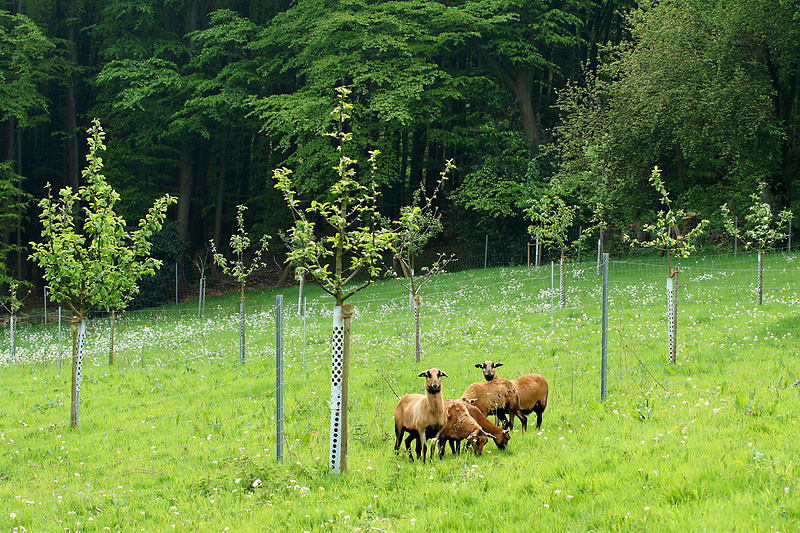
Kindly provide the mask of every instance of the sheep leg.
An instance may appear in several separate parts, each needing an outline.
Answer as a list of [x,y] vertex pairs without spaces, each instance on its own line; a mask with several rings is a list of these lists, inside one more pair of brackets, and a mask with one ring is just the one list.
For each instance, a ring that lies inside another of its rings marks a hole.
[[423,446],[424,446],[423,442],[422,437],[419,433],[417,433],[416,438],[416,456],[418,461],[421,457],[421,453],[423,450]]
[[537,416],[537,426],[536,424],[537,429],[539,429],[541,425],[542,421],[542,416],[545,409],[546,408],[540,404],[542,403],[538,402],[534,405],[534,409],[533,409]]
[[439,440],[438,443],[438,447],[439,457],[441,460],[444,456],[445,452],[446,441],[444,440]]
[[402,425],[396,424],[395,427],[396,436],[396,440],[394,450],[397,451],[399,450],[404,432]]
[[509,417],[513,428],[513,424],[514,416],[515,416],[521,420],[523,432],[525,432],[527,428],[527,417],[523,414],[521,410],[517,409],[512,412],[512,416]]
[[[417,457],[419,460],[420,456],[420,452],[419,454],[420,449],[419,444],[421,441],[422,455],[422,461],[424,465],[426,463],[427,453],[427,441],[424,437],[420,437],[418,442],[417,453]],[[424,435],[424,430],[423,433]]]
[[451,451],[451,452],[454,456],[457,452],[456,449],[456,441],[453,439],[449,439],[449,443]]
[[505,411],[497,411],[496,415],[500,422],[500,424],[496,424],[496,425],[500,425],[502,424],[503,429],[508,429],[509,423],[507,419]]

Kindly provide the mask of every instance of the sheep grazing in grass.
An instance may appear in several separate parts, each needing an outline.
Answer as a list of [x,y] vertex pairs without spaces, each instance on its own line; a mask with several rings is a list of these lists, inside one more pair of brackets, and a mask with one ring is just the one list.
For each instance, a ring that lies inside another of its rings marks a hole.
[[515,386],[509,379],[495,378],[490,381],[482,383],[474,383],[469,386],[462,395],[461,399],[475,406],[485,415],[507,412],[512,414],[509,420],[503,422],[508,429],[513,429],[514,415],[521,420],[524,429],[527,425],[527,418],[519,409],[519,403],[518,394]]
[[[535,412],[537,416],[537,429],[540,428],[542,421],[542,415],[547,406],[548,392],[548,385],[546,379],[542,376],[538,374],[530,374],[511,380],[517,390],[519,403],[519,410],[525,415]],[[488,360],[481,364],[476,364],[475,367],[481,369],[487,382],[492,382],[496,377],[496,368],[502,366],[502,363],[495,363]],[[499,418],[505,425],[507,411],[503,410],[497,412]],[[523,422],[523,430],[526,429],[527,424]]]
[[406,446],[412,459],[410,448],[411,440],[416,439],[416,450],[417,460],[421,456],[424,463],[427,455],[427,439],[437,437],[447,421],[447,414],[442,396],[442,389],[441,378],[448,375],[436,368],[432,368],[418,375],[425,378],[425,395],[417,394],[406,394],[400,398],[394,410],[394,417],[396,438],[395,451],[399,450],[404,433],[408,432],[409,436],[406,440]]
[[499,449],[504,450],[511,437],[509,431],[494,424],[476,407],[470,403],[462,402],[467,408],[469,414],[480,426],[484,431],[491,436]]
[[447,420],[437,439],[440,459],[444,456],[446,443],[450,443],[452,453],[456,453],[456,444],[460,445],[461,440],[466,440],[472,447],[476,455],[481,455],[489,436],[469,413],[467,404],[463,402],[454,400],[448,400],[444,404],[447,415]]

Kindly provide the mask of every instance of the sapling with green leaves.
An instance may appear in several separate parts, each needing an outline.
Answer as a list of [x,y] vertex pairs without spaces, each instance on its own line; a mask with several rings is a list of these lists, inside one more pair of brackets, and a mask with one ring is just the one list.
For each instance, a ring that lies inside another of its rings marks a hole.
[[528,229],[529,233],[543,245],[558,251],[560,256],[560,307],[566,306],[565,269],[565,261],[568,254],[578,249],[591,233],[591,228],[584,229],[576,240],[569,241],[569,230],[574,224],[578,208],[574,206],[567,205],[566,201],[554,190],[546,193],[538,198],[531,200],[526,212],[529,218],[533,223]]
[[669,360],[673,365],[676,361],[677,343],[677,302],[678,280],[678,259],[687,258],[697,249],[698,241],[709,221],[704,219],[688,232],[682,233],[679,229],[678,223],[690,218],[685,210],[675,208],[663,181],[660,170],[656,165],[652,171],[649,180],[659,195],[662,209],[657,213],[655,223],[643,225],[643,231],[651,236],[650,241],[636,241],[626,235],[622,237],[631,244],[646,248],[655,249],[666,256],[667,275],[669,350]]
[[[296,266],[298,274],[311,276],[334,300],[333,317],[330,466],[335,473],[346,471],[347,441],[347,389],[349,357],[351,305],[344,303],[354,295],[370,286],[383,272],[384,255],[392,252],[396,236],[396,223],[386,221],[380,216],[377,205],[378,191],[374,180],[378,150],[369,151],[368,165],[371,171],[369,184],[360,183],[357,175],[358,161],[350,156],[347,150],[353,134],[346,129],[353,105],[349,100],[350,90],[340,86],[337,91],[337,104],[331,113],[335,123],[334,131],[325,133],[338,141],[338,163],[334,168],[337,178],[329,191],[329,201],[314,201],[306,208],[301,207],[292,180],[292,172],[287,167],[274,170],[275,187],[281,191],[294,219],[294,224],[287,233],[288,254],[287,261]],[[322,229],[317,227],[318,220],[325,225]]]
[[210,243],[214,263],[221,269],[223,273],[231,277],[239,284],[240,292],[240,363],[244,364],[246,356],[245,343],[245,287],[248,279],[257,271],[265,267],[265,256],[268,248],[270,237],[266,234],[257,242],[248,262],[246,256],[250,254],[251,240],[244,227],[244,213],[247,207],[240,204],[237,208],[237,231],[230,238],[229,244],[233,254],[233,259],[229,260],[218,252],[212,239]]
[[[774,215],[769,203],[762,201],[759,193],[755,193],[750,196],[753,202],[749,209],[749,213],[744,218],[744,225],[737,227],[726,202],[721,207],[724,219],[724,226],[727,232],[736,238],[743,241],[747,249],[757,250],[758,256],[758,288],[757,301],[760,306],[763,300],[763,255],[778,242],[784,239],[788,236],[782,229],[790,223],[792,215],[791,210],[785,209]],[[760,193],[766,190],[766,184],[762,182],[759,186]]]
[[31,242],[33,252],[30,258],[41,267],[52,300],[62,304],[73,313],[73,373],[71,397],[71,426],[77,426],[83,354],[87,316],[91,310],[117,308],[127,303],[138,291],[138,283],[144,276],[153,275],[162,262],[150,256],[152,235],[162,228],[168,206],[176,200],[168,194],[156,200],[136,229],[129,230],[125,220],[114,211],[121,197],[107,182],[103,174],[104,131],[96,118],[89,127],[87,166],[82,172],[84,184],[75,192],[69,186],[60,190],[56,199],[47,185],[48,196],[40,201],[42,232],[42,242]]
[[[4,271],[0,271],[0,287],[6,286],[6,293],[0,293],[0,305],[9,315],[9,337],[10,341],[9,358],[14,360],[16,353],[16,328],[19,311],[22,307],[24,299],[30,294],[30,283],[24,281],[20,281],[6,275]],[[26,293],[20,297],[20,289],[27,289]]]
[[428,243],[430,239],[442,231],[441,217],[433,202],[441,191],[451,171],[456,168],[452,161],[448,159],[430,196],[426,194],[424,185],[414,193],[412,205],[402,207],[394,244],[395,258],[400,267],[400,273],[394,267],[389,273],[399,284],[408,290],[412,300],[415,325],[415,361],[419,363],[421,354],[420,343],[420,311],[421,299],[419,295],[420,289],[435,276],[443,272],[448,264],[455,259],[455,255],[439,254],[432,264],[417,268],[416,259]]

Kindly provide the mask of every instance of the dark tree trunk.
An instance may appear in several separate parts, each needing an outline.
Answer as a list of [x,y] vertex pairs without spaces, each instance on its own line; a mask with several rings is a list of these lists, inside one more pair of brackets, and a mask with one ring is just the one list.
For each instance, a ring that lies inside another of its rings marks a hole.
[[187,240],[191,207],[191,201],[193,189],[194,173],[194,151],[192,146],[188,143],[184,143],[181,150],[181,154],[177,216],[178,234],[180,241],[183,245],[187,245]]
[[227,126],[223,130],[220,141],[219,168],[216,197],[213,237],[214,244],[218,247],[220,246],[222,226],[222,219],[224,211],[224,204],[227,175],[228,130]]
[[516,76],[514,90],[517,98],[523,129],[527,138],[531,152],[535,152],[539,144],[539,137],[535,111],[532,98],[533,94],[533,70],[526,70],[521,72]]

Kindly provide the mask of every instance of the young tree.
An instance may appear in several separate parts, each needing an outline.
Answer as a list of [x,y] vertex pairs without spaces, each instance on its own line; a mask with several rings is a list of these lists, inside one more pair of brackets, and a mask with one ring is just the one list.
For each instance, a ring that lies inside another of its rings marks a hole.
[[[347,440],[347,389],[349,357],[351,305],[345,303],[350,297],[369,286],[382,274],[384,254],[392,251],[397,232],[379,216],[377,205],[378,191],[374,180],[367,186],[357,180],[357,160],[347,154],[348,143],[353,140],[353,134],[345,130],[353,106],[347,98],[351,91],[345,87],[337,87],[338,102],[331,114],[335,120],[335,131],[326,134],[338,141],[337,181],[330,188],[330,201],[312,201],[309,207],[302,209],[291,179],[291,171],[285,167],[274,170],[275,187],[282,192],[295,221],[288,234],[289,246],[287,261],[297,265],[298,274],[309,274],[335,301],[333,316],[330,465],[335,474],[346,470]],[[375,175],[378,152],[374,149],[370,154],[371,179]],[[317,218],[329,227],[321,231],[317,229]]]
[[237,208],[237,232],[230,237],[230,247],[234,254],[234,259],[229,261],[222,254],[217,252],[213,239],[210,243],[214,261],[226,275],[233,277],[240,286],[240,364],[245,362],[245,320],[244,303],[245,299],[244,292],[247,279],[256,271],[267,266],[263,258],[268,248],[269,236],[264,235],[254,250],[249,265],[245,263],[245,255],[250,249],[251,241],[244,227],[244,211],[248,208],[241,204]]
[[[0,288],[7,284],[7,293],[4,295],[0,294],[0,305],[9,315],[10,350],[9,355],[10,359],[15,358],[16,348],[16,324],[18,313],[22,306],[22,302],[30,292],[28,283],[19,281],[7,276],[0,272]],[[21,287],[28,288],[28,292],[20,298],[19,291]]]
[[565,260],[568,253],[578,249],[591,232],[590,228],[585,229],[576,240],[569,242],[568,232],[574,223],[578,207],[567,205],[562,197],[555,191],[551,191],[536,199],[531,200],[530,205],[527,210],[527,215],[533,223],[528,229],[530,234],[544,246],[548,246],[558,251],[560,255],[560,304],[563,308],[566,304],[565,273]]
[[[642,229],[652,237],[650,241],[635,241],[626,236],[624,237],[634,245],[655,249],[667,256],[667,282],[669,333],[669,360],[673,365],[676,361],[677,301],[678,259],[687,258],[696,250],[699,237],[704,233],[704,228],[709,222],[704,219],[693,229],[685,233],[681,233],[678,224],[683,222],[688,216],[683,209],[674,209],[671,200],[663,182],[660,169],[656,165],[651,173],[650,182],[659,194],[661,203],[663,208],[658,212],[655,224],[644,224]],[[675,264],[673,269],[673,260]]]
[[31,258],[42,268],[51,299],[65,305],[73,314],[73,373],[71,398],[71,426],[77,426],[86,320],[90,309],[114,308],[123,305],[138,291],[138,282],[142,277],[153,274],[162,263],[150,256],[152,234],[162,227],[167,208],[175,199],[168,195],[158,198],[135,230],[129,231],[125,220],[114,211],[121,197],[106,181],[103,172],[104,133],[99,122],[96,118],[89,129],[87,163],[82,175],[85,184],[75,192],[69,187],[60,190],[58,198],[53,198],[48,185],[48,196],[40,201],[42,232],[42,242],[31,244],[33,251]]
[[[753,202],[749,209],[750,213],[744,216],[745,223],[743,227],[737,227],[731,217],[727,202],[720,207],[724,217],[724,225],[727,232],[744,242],[747,249],[755,249],[758,253],[758,292],[757,301],[761,306],[763,298],[763,254],[777,242],[787,237],[782,229],[788,224],[792,216],[792,212],[786,208],[777,214],[773,214],[769,203],[762,201],[759,193],[755,193],[750,196]],[[766,184],[762,182],[758,185],[761,193],[766,189]]]
[[415,262],[417,257],[424,249],[431,238],[442,231],[441,217],[433,202],[445,183],[450,172],[456,168],[452,160],[448,160],[430,197],[426,195],[424,186],[415,192],[413,205],[402,207],[394,244],[395,258],[402,272],[393,269],[389,272],[397,282],[408,290],[412,300],[415,323],[415,362],[420,362],[420,312],[421,298],[419,294],[420,289],[437,274],[442,273],[448,264],[455,259],[454,255],[439,254],[436,260],[429,266],[425,266],[417,271]]
[[[206,286],[206,272],[208,269],[208,260],[209,248],[207,245],[205,249],[201,254],[201,251],[197,251],[192,259],[200,277],[198,292],[198,319],[204,318]],[[212,252],[212,262],[213,260],[213,250]]]

